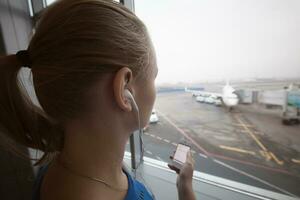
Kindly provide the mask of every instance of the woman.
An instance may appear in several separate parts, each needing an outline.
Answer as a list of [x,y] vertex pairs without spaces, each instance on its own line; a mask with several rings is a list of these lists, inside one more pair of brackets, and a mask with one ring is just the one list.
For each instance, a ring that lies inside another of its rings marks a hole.
[[[40,162],[50,161],[38,183],[35,199],[47,200],[52,199],[92,200],[109,199],[145,199],[153,198],[141,183],[133,179],[123,168],[122,162],[126,143],[132,132],[138,128],[133,101],[135,101],[140,113],[140,121],[142,126],[147,125],[155,99],[155,92],[154,81],[158,71],[156,64],[155,52],[145,26],[134,14],[121,5],[111,1],[99,0],[61,0],[48,7],[40,20],[27,50],[0,59],[0,99],[0,121],[5,133],[16,141],[28,147],[42,150],[45,154]],[[195,199],[192,189],[192,179],[194,162],[189,152],[186,162],[180,172],[173,166],[168,166],[179,173],[177,183],[179,199]],[[26,96],[21,93],[17,79],[17,74],[22,66],[28,67],[32,70],[33,84],[40,106],[34,105]]]

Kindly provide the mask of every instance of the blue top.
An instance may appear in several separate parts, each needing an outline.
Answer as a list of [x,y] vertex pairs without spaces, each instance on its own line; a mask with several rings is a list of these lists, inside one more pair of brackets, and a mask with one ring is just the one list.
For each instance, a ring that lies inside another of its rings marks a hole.
[[[128,181],[128,190],[126,196],[124,200],[153,200],[155,199],[153,195],[150,194],[144,185],[140,182],[132,178],[130,174],[124,169],[123,170],[127,177]],[[39,171],[35,183],[33,194],[33,200],[40,200],[40,189],[43,178],[48,168],[48,165],[44,166],[42,166]]]

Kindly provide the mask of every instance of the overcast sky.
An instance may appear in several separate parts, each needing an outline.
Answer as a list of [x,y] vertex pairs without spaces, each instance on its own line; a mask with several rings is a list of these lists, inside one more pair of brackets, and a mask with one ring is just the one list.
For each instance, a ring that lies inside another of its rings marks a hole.
[[188,82],[212,80],[249,78],[300,77],[300,0],[161,0],[157,1],[149,0],[135,0],[135,10],[137,14],[145,23],[148,28],[156,49],[159,71],[156,83],[175,82]]

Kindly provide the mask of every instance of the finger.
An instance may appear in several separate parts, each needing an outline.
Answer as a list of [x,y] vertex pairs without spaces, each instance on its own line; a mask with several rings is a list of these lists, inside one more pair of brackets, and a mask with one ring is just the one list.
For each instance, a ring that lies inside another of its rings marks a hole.
[[194,162],[194,153],[191,152],[193,151],[189,151],[189,155],[188,155],[191,161]]
[[186,158],[187,156],[186,160],[186,163],[188,163],[192,165],[193,167],[195,162],[194,160],[191,152],[192,151],[188,151]]
[[186,158],[187,161],[191,162],[193,158],[192,157],[190,149],[187,153]]
[[178,174],[180,173],[180,170],[177,168],[171,165],[168,165],[169,168],[174,171]]
[[173,153],[174,154],[170,156],[168,157],[173,160],[175,158],[172,156],[174,155],[176,151],[173,151]]
[[180,173],[180,169],[179,169],[176,167],[172,165],[168,164],[168,167],[172,170],[176,172],[178,175]]
[[195,165],[195,161],[192,153],[190,150],[189,155],[189,159],[188,162],[192,165],[193,169]]

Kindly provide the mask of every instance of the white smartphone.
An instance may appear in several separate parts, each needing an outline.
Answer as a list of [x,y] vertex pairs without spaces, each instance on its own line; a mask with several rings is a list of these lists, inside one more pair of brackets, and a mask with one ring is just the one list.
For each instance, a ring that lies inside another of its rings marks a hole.
[[182,165],[186,162],[186,158],[188,151],[190,151],[191,148],[187,144],[179,143],[177,146],[175,153],[174,153],[172,165],[173,165],[179,169],[181,169]]

